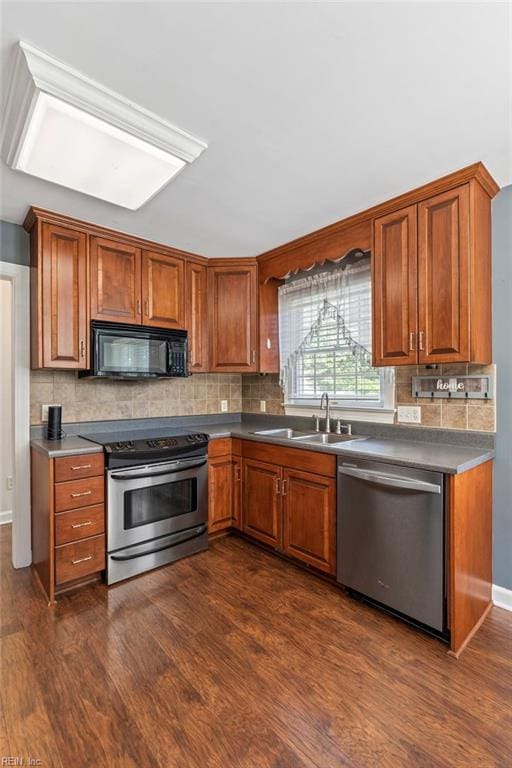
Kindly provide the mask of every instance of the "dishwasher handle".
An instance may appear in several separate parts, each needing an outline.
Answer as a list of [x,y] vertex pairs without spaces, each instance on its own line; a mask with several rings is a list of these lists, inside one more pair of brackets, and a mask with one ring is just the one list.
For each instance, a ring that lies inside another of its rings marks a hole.
[[338,473],[368,482],[391,487],[414,491],[437,494],[441,494],[442,490],[441,486],[436,484],[414,479],[399,476],[391,475],[372,470],[366,470],[344,466],[343,465],[338,468]]

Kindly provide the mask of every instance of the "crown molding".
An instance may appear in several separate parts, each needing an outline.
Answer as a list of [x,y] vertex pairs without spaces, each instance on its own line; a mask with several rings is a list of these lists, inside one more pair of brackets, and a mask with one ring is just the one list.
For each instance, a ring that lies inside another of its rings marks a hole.
[[71,228],[89,235],[113,240],[117,242],[126,243],[144,250],[152,250],[200,264],[208,264],[210,260],[198,254],[180,249],[117,230],[115,230],[69,216],[34,206],[30,206],[23,223],[24,229],[30,233],[38,222],[48,223]]
[[205,142],[187,133],[150,111],[143,108],[47,54],[20,40],[17,47],[11,81],[9,87],[5,110],[5,120],[2,141],[2,153],[8,165],[15,165],[26,127],[39,93],[44,92],[76,107],[122,130],[187,162],[195,160],[207,146]]
[[[366,226],[370,226],[373,219],[383,216],[474,180],[478,182],[491,199],[497,194],[500,188],[482,162],[477,162],[353,215],[333,223],[260,254],[257,258],[265,280],[272,278],[279,278],[288,273],[288,261],[297,258],[302,264],[302,260],[307,260],[309,254],[315,255],[310,263],[317,263],[320,259],[316,257],[328,246],[332,248],[332,244],[340,240],[340,256],[345,248],[344,240],[352,231],[360,236]],[[364,234],[361,242],[354,240],[353,247],[365,247]],[[326,259],[336,258],[330,255]]]

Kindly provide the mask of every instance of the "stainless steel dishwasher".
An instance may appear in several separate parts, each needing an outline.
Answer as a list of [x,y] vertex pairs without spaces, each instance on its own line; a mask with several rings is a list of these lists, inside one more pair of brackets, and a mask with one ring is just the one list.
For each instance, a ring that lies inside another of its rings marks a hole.
[[443,477],[441,473],[366,460],[340,458],[338,462],[337,523],[337,581],[347,587],[403,616],[441,633],[446,634],[445,585],[445,535]]

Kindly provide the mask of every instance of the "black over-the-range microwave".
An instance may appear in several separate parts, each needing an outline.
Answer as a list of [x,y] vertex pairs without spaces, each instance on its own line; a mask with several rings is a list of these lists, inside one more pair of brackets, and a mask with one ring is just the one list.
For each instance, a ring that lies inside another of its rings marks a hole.
[[89,370],[79,372],[79,377],[99,377],[121,379],[141,379],[175,377],[184,377],[188,375],[187,331],[96,321],[91,321],[91,366]]

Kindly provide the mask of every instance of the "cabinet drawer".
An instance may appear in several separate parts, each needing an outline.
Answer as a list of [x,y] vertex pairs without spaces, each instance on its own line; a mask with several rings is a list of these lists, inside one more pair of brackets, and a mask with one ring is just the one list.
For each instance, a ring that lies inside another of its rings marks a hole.
[[55,482],[62,482],[94,476],[103,475],[104,469],[104,458],[102,453],[96,453],[97,454],[78,455],[59,458],[55,458]]
[[80,540],[89,537],[104,533],[104,504],[99,504],[94,506],[81,508],[76,510],[58,513],[55,517],[55,545],[61,545]]
[[336,456],[330,454],[291,447],[244,440],[242,444],[242,453],[244,458],[273,464],[283,467],[287,467],[330,477],[336,477]]
[[104,478],[102,476],[55,484],[55,511],[59,512],[102,503],[104,502]]
[[232,451],[232,438],[215,438],[210,441],[208,445],[208,454],[209,458],[213,458],[228,455],[230,455]]
[[56,547],[55,552],[56,574],[56,586],[97,572],[105,568],[105,535],[100,535],[77,542]]

